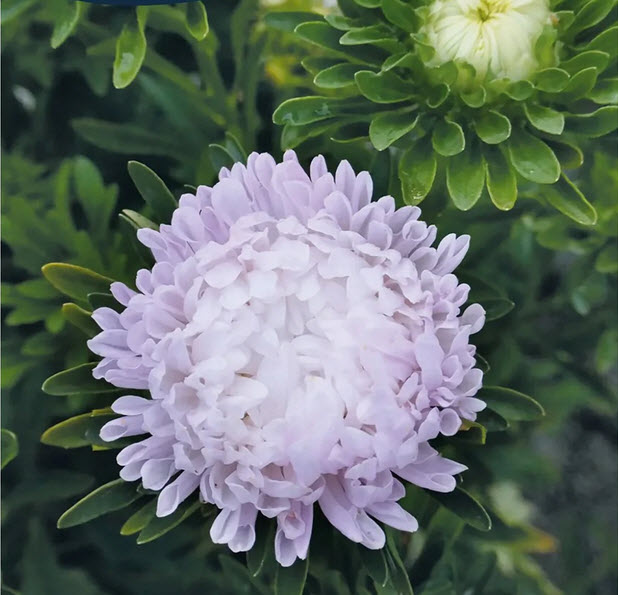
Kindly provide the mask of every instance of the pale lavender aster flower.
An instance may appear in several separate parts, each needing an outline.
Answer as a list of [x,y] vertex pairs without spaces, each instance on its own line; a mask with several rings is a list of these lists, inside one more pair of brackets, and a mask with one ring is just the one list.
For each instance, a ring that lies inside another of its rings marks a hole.
[[139,240],[151,249],[157,262],[152,269],[138,271],[136,292],[117,282],[111,292],[125,308],[121,314],[104,307],[92,314],[103,331],[88,343],[91,350],[103,358],[93,374],[121,388],[150,390],[151,399],[123,395],[111,407],[121,416],[102,427],[103,440],[146,435],[144,439],[123,449],[117,457],[123,480],[141,480],[145,488],[159,490],[157,516],[169,515],[194,491],[221,510],[210,530],[214,543],[226,543],[234,551],[250,550],[255,540],[254,524],[258,513],[277,519],[276,558],[284,567],[307,555],[316,501],[329,521],[348,538],[376,550],[384,545],[385,535],[375,520],[405,531],[416,531],[418,522],[396,502],[405,494],[401,478],[433,491],[450,492],[464,466],[441,456],[428,442],[440,434],[455,435],[464,419],[473,420],[485,404],[474,396],[483,381],[469,337],[484,324],[484,311],[478,304],[461,311],[470,289],[451,274],[467,252],[469,237],[448,235],[434,248],[436,228],[418,220],[420,209],[408,206],[397,210],[390,195],[371,203],[372,179],[366,171],[357,175],[344,160],[333,177],[321,156],[313,159],[308,176],[290,150],[278,165],[270,154],[251,154],[247,163],[220,170],[219,183],[182,196],[170,224],[138,231]]

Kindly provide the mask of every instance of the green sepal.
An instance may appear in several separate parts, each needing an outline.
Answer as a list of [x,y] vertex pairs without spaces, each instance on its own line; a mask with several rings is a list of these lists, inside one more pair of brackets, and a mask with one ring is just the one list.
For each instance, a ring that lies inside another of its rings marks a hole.
[[548,93],[560,93],[566,86],[570,79],[569,73],[561,68],[552,67],[537,72],[534,83],[537,89]]
[[392,37],[392,33],[386,26],[379,24],[369,26],[351,29],[342,35],[339,41],[340,45],[348,46],[369,44],[387,40]]
[[323,88],[336,89],[356,84],[354,77],[359,68],[358,65],[347,63],[336,64],[318,72],[314,79],[314,84],[319,87]]

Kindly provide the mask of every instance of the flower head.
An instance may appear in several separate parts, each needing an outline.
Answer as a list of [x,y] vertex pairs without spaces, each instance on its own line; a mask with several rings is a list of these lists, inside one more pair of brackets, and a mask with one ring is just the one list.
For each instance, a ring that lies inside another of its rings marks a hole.
[[448,235],[435,247],[436,228],[420,221],[417,207],[397,209],[390,195],[372,203],[372,180],[366,171],[356,175],[348,163],[342,161],[333,177],[321,156],[313,159],[308,176],[291,150],[278,165],[269,154],[251,154],[247,164],[221,170],[219,183],[182,196],[170,224],[139,231],[139,239],[152,250],[157,264],[137,274],[138,293],[119,283],[112,285],[113,296],[126,308],[120,313],[102,307],[92,314],[103,331],[88,343],[91,350],[103,357],[94,374],[121,388],[149,390],[151,398],[123,395],[111,406],[119,416],[100,430],[104,441],[137,435],[143,439],[122,449],[117,458],[126,481],[141,480],[145,488],[159,490],[157,516],[168,515],[194,491],[221,510],[210,530],[213,541],[228,544],[233,551],[250,550],[255,540],[254,524],[258,513],[277,520],[276,557],[283,566],[307,555],[316,501],[329,521],[348,538],[373,549],[383,547],[385,536],[376,520],[406,531],[416,531],[417,521],[396,502],[405,494],[401,478],[428,489],[446,492],[455,488],[455,476],[466,467],[442,457],[429,443],[432,438],[457,432],[463,419],[473,420],[485,404],[474,396],[483,380],[468,338],[484,325],[484,309],[475,304],[462,311],[469,289],[451,273],[466,254],[469,237]]
[[464,62],[474,67],[477,79],[494,78],[506,78],[516,81],[526,78],[537,68],[538,62],[535,52],[535,45],[545,26],[551,24],[551,14],[547,0],[436,0],[430,5],[427,19],[421,32],[425,34],[429,43],[436,52],[428,65],[435,66],[454,60]]

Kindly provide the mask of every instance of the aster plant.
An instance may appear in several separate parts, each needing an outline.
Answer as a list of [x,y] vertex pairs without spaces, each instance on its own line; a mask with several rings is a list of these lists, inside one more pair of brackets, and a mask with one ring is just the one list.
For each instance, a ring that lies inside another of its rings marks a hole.
[[412,533],[419,528],[414,503],[424,491],[477,529],[488,530],[492,522],[480,502],[456,485],[466,466],[442,454],[452,440],[484,443],[486,431],[503,430],[512,421],[534,419],[544,412],[534,400],[509,389],[481,386],[484,366],[469,338],[482,329],[487,313],[479,303],[464,307],[470,288],[453,274],[468,250],[469,236],[446,235],[435,247],[437,228],[421,221],[419,207],[398,208],[390,195],[373,201],[373,182],[367,171],[356,174],[345,160],[330,174],[322,156],[312,159],[308,174],[289,150],[280,164],[269,154],[250,154],[247,163],[221,169],[218,182],[175,199],[158,176],[140,163],[129,168],[138,188],[162,224],[133,213],[139,241],[152,252],[154,264],[137,272],[135,289],[85,268],[59,263],[47,264],[42,271],[53,286],[81,302],[85,317],[102,329],[95,335],[87,324],[90,350],[103,359],[52,375],[42,387],[48,394],[96,394],[106,406],[61,422],[44,432],[43,443],[69,448],[91,445],[95,450],[119,449],[120,477],[94,491],[64,513],[57,524],[63,529],[147,499],[121,529],[124,534],[138,533],[138,543],[151,542],[200,510],[208,519],[211,540],[246,554],[252,578],[258,576],[271,554],[278,564],[275,573],[278,592],[303,592],[314,524],[325,520],[350,541],[380,552],[378,559],[361,556],[366,573],[377,585],[393,580],[400,592],[413,592],[389,528]]
[[297,37],[323,49],[320,57],[308,57],[302,64],[315,76],[314,83],[325,95],[289,99],[275,111],[274,122],[283,125],[282,145],[292,148],[311,138],[325,135],[342,142],[366,138],[381,152],[390,148],[397,162],[403,200],[412,206],[421,202],[434,187],[439,191],[443,186],[457,208],[467,210],[473,207],[485,192],[498,209],[510,210],[519,196],[526,194],[532,183],[540,185],[531,196],[547,202],[582,225],[594,225],[598,215],[571,178],[582,162],[581,140],[607,135],[618,127],[616,61],[618,51],[615,2],[611,0],[552,2],[545,0],[339,0],[339,12],[322,17],[308,13],[272,13],[267,20],[271,26],[295,33]]

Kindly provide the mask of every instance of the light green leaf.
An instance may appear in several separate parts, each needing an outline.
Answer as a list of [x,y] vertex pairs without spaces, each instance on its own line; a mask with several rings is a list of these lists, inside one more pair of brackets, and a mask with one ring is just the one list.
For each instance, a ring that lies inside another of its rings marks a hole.
[[541,140],[522,130],[518,129],[513,131],[508,143],[510,161],[517,172],[523,177],[533,182],[544,184],[551,184],[556,182],[560,175],[560,164],[550,147]]
[[392,111],[378,114],[371,122],[369,129],[369,136],[372,143],[377,150],[381,151],[387,148],[396,141],[414,129],[418,122],[419,118],[409,111],[403,112]]
[[589,98],[596,103],[601,104],[614,104],[618,103],[618,78],[612,78],[599,81],[589,95]]
[[82,524],[106,514],[126,507],[142,496],[136,490],[136,484],[126,482],[120,478],[101,486],[83,498],[64,513],[59,519],[57,525],[60,530]]
[[314,82],[318,87],[335,89],[346,87],[355,83],[354,77],[359,67],[356,65],[348,63],[341,63],[322,70],[314,77]]
[[414,33],[418,32],[419,18],[411,5],[399,0],[382,0],[382,10],[386,19],[401,29],[409,33]]
[[611,106],[604,106],[589,114],[571,115],[567,116],[567,121],[568,129],[575,134],[583,135],[589,137],[594,138],[606,135],[618,128],[618,106],[613,105]]
[[178,507],[174,513],[164,517],[153,517],[149,523],[142,529],[137,539],[138,544],[144,544],[154,540],[160,537],[173,529],[197,511],[200,506],[200,501],[185,501]]
[[41,270],[45,278],[58,290],[72,298],[86,301],[88,293],[97,292],[108,292],[113,280],[88,269],[74,265],[63,263],[50,263],[43,266]]
[[309,556],[305,560],[297,559],[293,565],[288,567],[277,566],[274,589],[275,595],[302,595],[307,577],[309,562]]
[[492,524],[491,519],[485,509],[476,499],[463,489],[457,487],[453,492],[447,493],[433,492],[428,492],[431,497],[460,518],[469,525],[478,530],[483,531],[490,531]]
[[486,166],[486,181],[488,192],[493,203],[496,207],[502,210],[510,210],[515,204],[517,197],[517,182],[515,172],[504,156],[501,151],[493,147],[487,147],[484,151]]
[[478,398],[486,402],[488,407],[509,421],[533,421],[542,418],[545,414],[543,407],[536,401],[530,397],[520,392],[507,388],[495,386],[486,386],[481,389],[477,395]]
[[73,303],[65,303],[62,307],[62,313],[66,320],[81,330],[90,338],[101,332],[101,330],[91,317],[91,312],[84,309]]
[[399,162],[398,170],[404,201],[406,204],[413,205],[419,204],[426,196],[431,189],[435,178],[437,166],[436,156],[427,139],[422,139],[414,144],[404,153]]
[[466,145],[465,135],[461,126],[455,122],[445,119],[438,122],[434,129],[432,137],[432,144],[436,152],[441,155],[447,157],[455,155],[463,151]]
[[580,71],[573,75],[561,93],[560,97],[560,101],[565,104],[568,104],[584,97],[593,89],[597,80],[599,72],[594,66]]
[[144,32],[144,26],[137,18],[135,22],[125,24],[116,42],[115,57],[113,67],[113,84],[115,88],[120,89],[127,87],[135,78],[139,72],[143,63],[146,54],[147,44]]
[[60,3],[56,2],[54,6],[54,26],[50,42],[52,49],[58,49],[74,31],[85,9],[85,5],[81,2],[73,0],[62,0]]
[[609,53],[594,50],[577,53],[573,58],[561,63],[561,67],[570,73],[574,74],[581,70],[592,67],[595,67],[599,73],[605,69],[609,61]]
[[529,122],[537,129],[550,134],[560,135],[563,131],[565,122],[564,114],[547,107],[536,104],[524,103],[524,111]]
[[410,99],[413,95],[415,89],[391,71],[383,72],[377,74],[371,71],[366,70],[355,73],[355,80],[362,95],[377,103],[394,103]]
[[594,225],[597,220],[597,214],[595,209],[571,180],[563,173],[558,183],[547,189],[546,197],[552,206],[575,221],[583,225]]
[[106,410],[96,410],[92,412],[72,417],[61,422],[47,429],[41,436],[41,443],[48,445],[67,449],[78,448],[102,443],[99,434],[101,429],[104,424],[118,416]]
[[271,12],[265,15],[264,20],[265,24],[268,26],[281,31],[293,33],[297,26],[307,22],[316,21],[322,21],[323,17],[315,13],[310,12],[292,11],[277,11],[275,12]]
[[558,68],[548,68],[537,72],[535,79],[535,87],[540,90],[551,93],[558,93],[564,89],[568,83],[570,78],[569,74],[565,70]]
[[97,393],[113,392],[119,390],[103,380],[97,380],[92,375],[92,371],[96,367],[97,363],[87,363],[60,372],[50,377],[43,383],[42,390],[51,395],[60,396],[76,394]]
[[281,125],[287,124],[298,125],[304,125],[335,117],[339,115],[344,115],[347,109],[353,110],[358,101],[337,99],[327,97],[313,96],[307,96],[290,99],[282,103],[275,111],[273,115],[273,123]]
[[187,29],[193,38],[199,41],[203,40],[209,34],[209,26],[207,14],[204,4],[200,1],[194,1],[186,4],[185,21]]
[[130,176],[143,199],[152,209],[160,221],[169,222],[171,219],[172,214],[177,207],[177,202],[173,195],[158,175],[144,164],[136,161],[130,161],[128,164],[128,171]]
[[486,110],[479,118],[475,119],[475,129],[479,138],[484,142],[488,144],[498,144],[508,139],[511,133],[511,122],[507,117],[496,111],[492,110]]
[[448,159],[446,175],[446,181],[449,194],[457,208],[464,211],[468,210],[474,206],[480,197],[485,183],[485,166],[483,156],[479,149],[471,147],[469,149]]
[[596,50],[605,52],[609,54],[611,59],[618,54],[618,43],[616,43],[618,36],[618,25],[615,25],[601,32],[598,35],[585,45],[585,50]]
[[149,523],[150,523],[155,516],[157,504],[157,499],[154,498],[131,516],[123,525],[120,530],[120,534],[125,536],[134,534],[139,532]]
[[155,230],[158,230],[158,225],[153,222],[149,219],[142,215],[132,210],[128,209],[124,209],[122,212],[121,217],[125,217],[131,224],[135,229],[140,229],[147,228]]
[[348,31],[340,38],[339,43],[345,46],[368,44],[376,42],[388,40],[392,35],[391,31],[383,25],[378,24],[365,27],[355,28]]
[[611,0],[591,0],[583,5],[581,9],[576,13],[574,21],[568,31],[570,35],[576,34],[601,22],[615,6],[615,2]]
[[0,431],[0,468],[3,469],[12,460],[17,456],[19,448],[17,436],[12,432],[3,428]]

